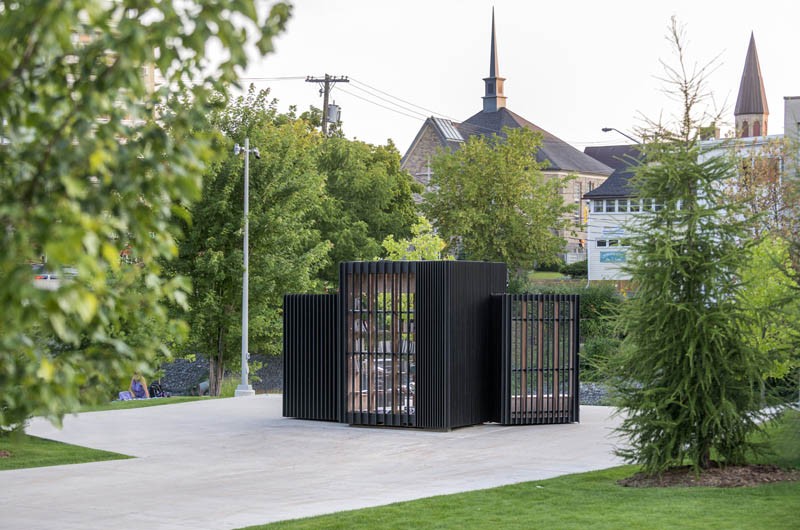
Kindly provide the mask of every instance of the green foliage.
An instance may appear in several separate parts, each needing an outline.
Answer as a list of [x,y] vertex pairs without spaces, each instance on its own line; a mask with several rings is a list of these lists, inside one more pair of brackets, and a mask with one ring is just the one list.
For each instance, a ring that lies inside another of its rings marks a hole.
[[536,264],[556,261],[565,243],[555,232],[566,227],[566,214],[572,207],[564,205],[559,189],[564,183],[563,179],[545,179],[541,172],[542,165],[536,162],[535,155],[541,144],[541,134],[523,128],[513,129],[505,128],[502,136],[472,136],[459,150],[452,152],[441,151],[432,161],[431,191],[425,194],[424,212],[433,223],[441,237],[449,241],[449,249],[454,252],[459,244],[463,246],[463,254],[466,259],[506,262],[511,271],[532,270]]
[[[383,241],[382,245],[386,253],[386,258],[390,260],[438,260],[443,258],[442,253],[446,246],[446,242],[435,233],[431,224],[425,217],[419,217],[417,223],[411,228],[412,238],[395,241],[394,236],[390,235]],[[448,255],[444,259],[454,259]]]
[[[31,415],[45,415],[56,421],[80,402],[101,399],[109,386],[138,367],[146,371],[164,345],[161,336],[139,334],[134,344],[130,334],[145,322],[179,337],[182,324],[168,321],[164,303],[185,304],[187,284],[179,278],[163,281],[160,260],[177,254],[171,226],[175,215],[182,215],[184,201],[199,197],[200,175],[214,154],[204,136],[190,133],[214,104],[208,95],[236,79],[235,69],[247,63],[245,43],[253,43],[263,53],[270,51],[272,38],[282,29],[289,15],[288,4],[275,4],[265,18],[258,16],[253,0],[199,0],[191,2],[73,0],[5,2],[0,9],[0,119],[4,144],[0,149],[0,262],[2,311],[0,329],[0,429],[19,423]],[[54,273],[71,266],[78,274],[55,291],[34,288],[30,263],[44,258]],[[228,53],[212,70],[207,67],[206,43],[213,40],[221,43]],[[153,89],[142,69],[155,67],[163,74],[164,84]],[[120,252],[129,244],[136,255],[136,266],[121,267]],[[190,105],[166,98],[172,89],[185,91]]]
[[241,381],[240,377],[234,376],[225,376],[220,385],[219,397],[226,398],[231,398],[235,396],[235,391]]
[[749,318],[744,331],[744,341],[760,355],[763,378],[781,379],[790,375],[793,370],[800,366],[800,353],[796,348],[800,332],[800,300],[796,292],[797,286],[790,261],[787,241],[767,234],[753,249],[751,260],[745,263],[739,275],[744,285],[739,294],[739,302],[747,311]]
[[776,465],[785,469],[800,469],[800,419],[800,411],[787,408],[767,423],[763,432],[755,439],[766,446],[766,450],[758,454],[749,455],[748,462],[755,463]]
[[588,260],[582,260],[569,264],[563,265],[560,269],[561,273],[568,276],[572,278],[588,278]]
[[320,288],[315,276],[327,262],[329,244],[323,241],[314,223],[323,211],[324,178],[316,169],[315,153],[321,138],[309,124],[290,115],[279,114],[265,91],[256,92],[251,88],[250,92],[211,116],[209,127],[215,127],[214,148],[225,156],[205,173],[202,199],[191,207],[192,221],[180,243],[180,257],[175,264],[177,273],[192,277],[194,289],[189,299],[190,310],[187,317],[192,329],[190,344],[194,351],[202,352],[210,361],[210,395],[217,395],[224,367],[232,361],[240,359],[243,267],[243,228],[244,158],[233,153],[233,143],[244,144],[245,137],[249,137],[251,148],[257,147],[261,154],[260,160],[250,155],[249,178],[249,342],[252,353],[279,354],[282,329],[282,299],[285,292],[312,292]]
[[338,137],[324,139],[320,149],[317,161],[317,169],[326,176],[326,199],[319,226],[323,237],[333,244],[329,264],[322,274],[323,279],[334,285],[338,282],[338,265],[340,261],[370,260],[382,254],[381,242],[390,235],[396,238],[408,238],[411,234],[411,228],[417,221],[416,207],[413,198],[413,193],[422,192],[421,187],[405,172],[400,170],[400,155],[391,141],[385,146],[377,146]]

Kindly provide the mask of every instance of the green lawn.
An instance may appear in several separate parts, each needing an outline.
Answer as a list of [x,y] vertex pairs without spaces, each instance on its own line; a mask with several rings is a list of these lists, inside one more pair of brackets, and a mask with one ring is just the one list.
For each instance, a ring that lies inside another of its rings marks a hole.
[[[132,458],[125,455],[71,445],[18,433],[0,434],[0,470],[18,469],[119,459]],[[205,399],[209,397],[185,396],[177,396],[168,398],[157,398],[146,400],[114,401],[104,404],[80,407],[79,412],[89,412],[127,409],[175,404]]]
[[0,470],[6,470],[91,462],[132,458],[125,455],[67,444],[19,433],[0,435]]
[[[435,497],[385,506],[261,526],[250,528],[339,528],[343,529],[402,528],[490,528],[494,529],[567,528],[617,529],[621,528],[696,529],[720,528],[729,529],[797,529],[800,511],[800,482],[786,482],[746,488],[626,488],[616,484],[617,480],[632,475],[637,467],[624,466],[605,470],[460,494]],[[767,461],[790,467],[800,467],[800,413],[792,412],[778,425],[769,426],[769,438],[774,454]]]
[[136,400],[120,401],[114,401],[102,404],[94,405],[86,405],[81,407],[78,412],[88,412],[129,409],[147,407],[167,405],[201,400],[210,398],[206,396],[174,396],[167,398],[157,398]]
[[536,271],[529,274],[529,280],[545,280],[560,279],[564,279],[568,278],[559,272],[547,271]]

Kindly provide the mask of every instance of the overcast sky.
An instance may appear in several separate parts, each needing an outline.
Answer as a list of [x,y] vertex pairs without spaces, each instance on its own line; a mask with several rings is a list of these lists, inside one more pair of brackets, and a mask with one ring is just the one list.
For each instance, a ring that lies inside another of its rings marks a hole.
[[[381,145],[391,138],[403,155],[427,116],[434,114],[462,121],[482,109],[483,79],[488,74],[492,6],[495,10],[500,72],[504,77],[508,108],[582,150],[585,146],[626,143],[617,133],[602,133],[601,127],[615,127],[631,134],[643,116],[656,117],[663,111],[668,115],[672,104],[661,91],[664,85],[657,78],[663,71],[658,60],[673,61],[674,56],[665,37],[672,14],[685,24],[690,61],[704,64],[719,55],[719,67],[708,80],[717,105],[727,104],[726,118],[730,123],[751,31],[754,32],[770,110],[769,134],[783,133],[783,96],[800,96],[800,43],[800,2],[793,0],[728,1],[638,0],[565,1],[558,2],[498,0],[295,0],[293,16],[285,33],[276,40],[276,52],[252,63],[243,76],[260,88],[269,87],[283,110],[293,104],[301,110],[322,105],[318,84],[304,82],[305,76],[349,76],[351,84],[336,84],[331,97],[341,108],[345,136]],[[286,77],[298,79],[253,80]]]

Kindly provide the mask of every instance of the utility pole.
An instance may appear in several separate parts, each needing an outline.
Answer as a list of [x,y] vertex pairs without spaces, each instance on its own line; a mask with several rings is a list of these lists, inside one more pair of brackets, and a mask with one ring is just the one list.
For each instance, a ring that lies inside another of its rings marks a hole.
[[308,82],[323,83],[320,92],[323,97],[322,122],[322,132],[324,136],[327,136],[329,94],[332,85],[339,82],[349,83],[349,79],[345,76],[341,77],[337,77],[326,74],[323,78],[308,76],[305,81]]

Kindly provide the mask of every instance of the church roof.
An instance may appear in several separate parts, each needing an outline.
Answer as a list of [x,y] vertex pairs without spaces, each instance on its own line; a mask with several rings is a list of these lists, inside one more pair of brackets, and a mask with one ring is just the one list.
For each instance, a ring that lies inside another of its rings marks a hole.
[[769,114],[764,86],[753,33],[751,31],[751,38],[749,44],[734,113],[734,116],[750,114]]
[[586,199],[627,197],[635,196],[635,191],[630,185],[630,178],[634,175],[635,167],[642,161],[642,153],[640,147],[635,145],[620,145],[616,146],[609,146],[587,147],[584,153],[614,169],[613,173],[598,187],[583,195]]
[[613,169],[594,158],[585,154],[552,134],[506,108],[501,108],[494,112],[479,112],[456,126],[464,138],[476,135],[488,136],[494,134],[502,135],[503,127],[516,128],[525,128],[542,134],[542,145],[536,155],[539,162],[548,162],[546,170],[553,171],[562,171],[608,175],[612,173]]

